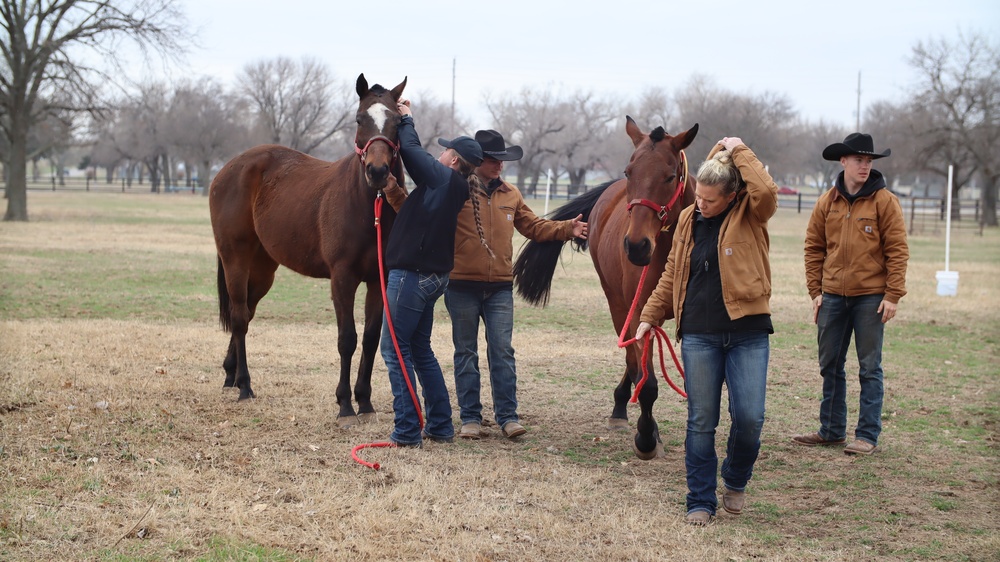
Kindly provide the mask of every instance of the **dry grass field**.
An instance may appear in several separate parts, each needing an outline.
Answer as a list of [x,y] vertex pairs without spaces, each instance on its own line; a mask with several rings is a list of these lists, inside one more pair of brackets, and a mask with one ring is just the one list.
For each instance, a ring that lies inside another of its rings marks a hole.
[[[516,304],[520,411],[529,433],[515,442],[504,439],[494,425],[483,441],[427,445],[421,450],[367,449],[361,455],[383,466],[376,472],[352,461],[352,446],[386,439],[391,429],[391,394],[380,358],[373,379],[378,422],[346,430],[338,429],[335,417],[336,331],[327,283],[280,270],[275,287],[261,305],[246,344],[258,399],[243,403],[221,388],[227,335],[218,328],[214,247],[205,198],[188,194],[142,195],[30,192],[30,223],[0,223],[0,560],[418,560],[451,561],[588,560],[997,560],[1000,556],[998,343],[1000,339],[1000,232],[954,236],[950,268],[961,272],[957,297],[937,297],[934,271],[943,269],[944,237],[912,237],[907,296],[886,332],[886,396],[881,452],[868,458],[851,458],[834,449],[807,449],[790,444],[790,435],[816,429],[820,383],[800,252],[806,216],[782,208],[771,224],[775,296],[767,423],[747,507],[742,516],[721,515],[706,529],[685,526],[683,444],[685,403],[662,383],[655,410],[667,451],[665,459],[641,462],[631,454],[632,433],[612,433],[605,427],[623,360],[589,256],[566,251],[547,309]],[[443,304],[438,309],[434,345],[447,375],[451,367],[450,327]],[[719,432],[720,446],[729,428],[724,416]],[[849,390],[856,399],[858,381],[849,379]]]

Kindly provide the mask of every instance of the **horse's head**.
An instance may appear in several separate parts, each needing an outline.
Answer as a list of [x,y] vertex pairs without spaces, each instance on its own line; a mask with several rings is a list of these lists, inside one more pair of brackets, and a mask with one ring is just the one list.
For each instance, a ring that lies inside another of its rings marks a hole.
[[396,106],[406,84],[406,78],[390,91],[377,84],[370,88],[363,74],[357,78],[356,90],[360,99],[356,117],[357,127],[355,149],[360,158],[367,183],[374,189],[379,190],[385,188],[389,174],[398,155],[398,139],[397,128],[400,116]]
[[690,145],[696,136],[698,129],[697,123],[689,130],[677,136],[669,136],[661,126],[647,134],[642,132],[631,117],[627,116],[626,131],[633,142],[635,149],[624,172],[627,180],[626,194],[629,212],[628,226],[623,243],[629,261],[636,265],[645,266],[651,261],[657,238],[661,231],[671,228],[676,222],[681,209],[685,206],[685,196],[687,181],[687,166],[681,151]]

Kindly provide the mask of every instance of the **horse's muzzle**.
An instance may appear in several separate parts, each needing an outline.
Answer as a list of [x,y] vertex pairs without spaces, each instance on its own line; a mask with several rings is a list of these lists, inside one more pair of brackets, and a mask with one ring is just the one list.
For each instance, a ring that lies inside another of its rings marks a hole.
[[369,164],[365,166],[365,170],[369,185],[374,189],[378,190],[385,189],[390,169],[389,165],[384,165],[378,166]]
[[635,265],[640,266],[648,265],[651,259],[652,251],[653,247],[651,241],[647,238],[643,237],[639,243],[631,243],[627,236],[623,240],[624,250],[630,262]]

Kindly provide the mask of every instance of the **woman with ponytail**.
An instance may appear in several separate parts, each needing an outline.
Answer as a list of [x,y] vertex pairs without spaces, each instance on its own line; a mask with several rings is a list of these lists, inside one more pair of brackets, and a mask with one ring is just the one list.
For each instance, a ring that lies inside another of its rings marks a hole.
[[722,386],[727,388],[731,426],[721,471],[724,487],[722,496],[723,510],[736,516],[742,512],[746,499],[745,491],[760,449],[760,437],[764,420],[766,379],[769,356],[769,336],[773,331],[770,315],[771,280],[767,223],[777,209],[777,187],[755,154],[737,137],[727,137],[720,140],[698,170],[694,204],[681,213],[664,273],[643,309],[636,335],[640,342],[652,326],[675,317],[682,350],[688,406],[685,458],[688,489],[686,522],[696,525],[707,525],[716,514],[718,461],[715,446],[715,434],[720,418]]
[[[424,149],[415,130],[409,101],[401,99],[397,108],[402,116],[398,129],[401,157],[408,174],[416,186],[401,203],[385,249],[385,263],[389,271],[386,289],[389,318],[384,319],[381,341],[381,353],[386,364],[393,394],[394,426],[390,440],[400,446],[420,447],[424,438],[439,442],[452,442],[455,434],[450,401],[440,365],[431,347],[431,336],[435,303],[445,291],[453,265],[457,217],[469,197],[471,183],[479,182],[473,171],[483,160],[482,150],[474,139],[464,136],[440,143],[447,149],[436,160]],[[424,397],[425,431],[420,431],[420,420],[409,389]],[[393,206],[401,200],[387,193]],[[404,378],[403,364],[410,384]],[[417,391],[418,380],[423,393]],[[395,342],[390,331],[390,321]]]

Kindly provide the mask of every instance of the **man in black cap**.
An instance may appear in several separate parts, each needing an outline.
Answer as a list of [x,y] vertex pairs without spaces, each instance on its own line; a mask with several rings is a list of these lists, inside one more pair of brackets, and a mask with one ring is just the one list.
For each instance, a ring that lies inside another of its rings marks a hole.
[[898,199],[887,189],[883,175],[872,167],[873,161],[890,155],[891,149],[876,153],[871,135],[853,132],[841,143],[830,144],[823,152],[823,159],[841,162],[843,169],[833,187],[818,199],[808,224],[805,241],[805,267],[807,287],[813,305],[813,319],[818,327],[818,352],[820,373],[823,378],[823,397],[820,406],[820,427],[817,432],[793,437],[794,443],[808,446],[845,444],[847,432],[846,378],[845,361],[853,332],[860,369],[860,410],[853,441],[843,449],[846,454],[867,455],[876,451],[881,430],[881,413],[884,393],[881,360],[884,325],[895,316],[898,302],[906,293],[905,276],[909,256],[904,218]]
[[[540,241],[567,240],[587,237],[587,224],[582,221],[582,215],[568,221],[552,221],[538,218],[526,204],[518,188],[500,179],[504,162],[519,160],[524,155],[520,146],[507,146],[501,134],[494,130],[479,130],[474,137],[483,150],[483,162],[475,169],[483,187],[473,188],[470,198],[459,215],[456,237],[455,263],[444,299],[452,321],[456,390],[462,421],[459,437],[478,440],[482,434],[482,405],[480,401],[480,373],[478,361],[479,322],[481,318],[486,331],[487,353],[495,420],[505,437],[512,438],[522,435],[527,431],[520,423],[517,411],[515,358],[511,343],[513,328],[513,234],[515,229],[527,238]],[[474,209],[477,204],[482,211],[482,225],[474,221]]]

